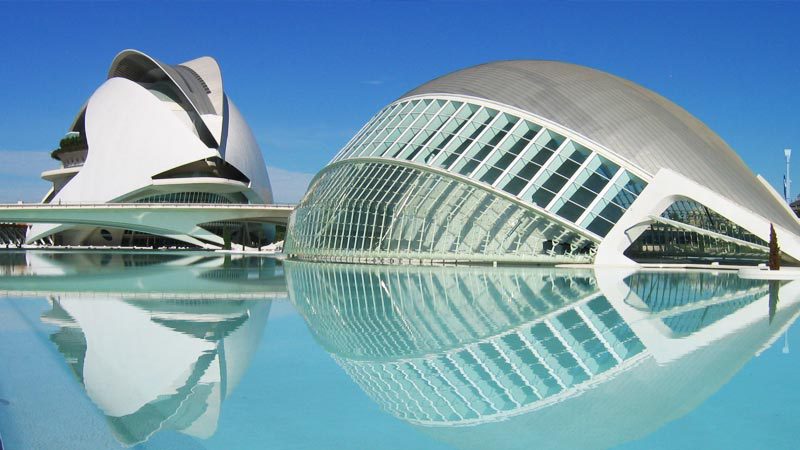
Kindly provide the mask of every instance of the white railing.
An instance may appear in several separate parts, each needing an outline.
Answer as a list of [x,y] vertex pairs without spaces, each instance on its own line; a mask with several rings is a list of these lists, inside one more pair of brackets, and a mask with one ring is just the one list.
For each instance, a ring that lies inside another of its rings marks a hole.
[[68,203],[24,203],[0,204],[0,209],[38,209],[101,208],[116,209],[120,208],[124,209],[133,208],[170,208],[175,209],[182,208],[186,208],[197,209],[195,208],[207,209],[211,208],[218,209],[292,209],[296,208],[297,204],[235,204],[213,203],[119,203],[85,202],[72,202]]

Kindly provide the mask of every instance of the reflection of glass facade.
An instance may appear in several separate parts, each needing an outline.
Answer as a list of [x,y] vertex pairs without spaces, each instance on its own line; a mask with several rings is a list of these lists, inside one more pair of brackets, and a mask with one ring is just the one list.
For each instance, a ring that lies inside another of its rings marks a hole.
[[624,281],[652,313],[659,315],[662,322],[673,333],[673,337],[686,336],[701,330],[726,317],[746,306],[768,295],[769,291],[768,283],[763,280],[754,280],[744,279],[732,274],[723,275],[705,272],[697,272],[677,274],[669,273],[637,272]]
[[[552,260],[567,257],[583,261],[642,191],[646,183],[605,156],[530,119],[499,108],[443,98],[431,97],[397,101],[383,109],[342,149],[330,166],[317,177],[300,205],[288,238],[287,252],[302,257],[349,254],[364,257],[391,257],[416,254],[420,258],[464,259],[496,258],[500,255],[511,255],[511,259]],[[447,236],[442,242],[430,235],[438,231]]]
[[[489,271],[476,267],[369,266],[288,261],[285,266],[290,298],[316,339],[360,388],[387,412],[413,424],[428,427],[461,427],[455,433],[523,420],[511,435],[540,436],[554,426],[569,433],[562,425],[586,410],[613,414],[609,420],[594,417],[587,429],[607,439],[618,435],[604,430],[619,423],[638,434],[641,428],[630,426],[630,410],[646,425],[656,418],[671,419],[717,390],[713,380],[726,379],[782,328],[778,323],[767,325],[769,284],[761,280],[743,280],[734,273],[688,272],[636,272],[621,280],[617,273],[551,268],[499,268]],[[611,281],[623,283],[629,290],[601,291]],[[787,306],[782,318],[792,321],[798,307]],[[473,448],[495,448],[486,442]],[[586,448],[586,444],[563,447]]]
[[321,344],[334,355],[337,362],[362,389],[391,414],[413,423],[432,425],[473,423],[494,420],[525,410],[630,364],[645,351],[644,345],[598,289],[591,273],[573,270],[545,269],[526,270],[500,269],[487,272],[476,269],[421,268],[392,268],[350,265],[324,265],[291,261],[286,267],[291,299]]
[[[505,268],[488,271],[478,268],[424,268],[409,266],[377,266],[287,262],[287,278],[299,312],[314,322],[313,332],[326,348],[341,356],[357,359],[374,359],[418,356],[462,345],[494,335],[561,308],[577,299],[591,298],[597,295],[595,280],[588,271],[558,269],[520,270]],[[348,311],[345,318],[337,319],[343,311]]]

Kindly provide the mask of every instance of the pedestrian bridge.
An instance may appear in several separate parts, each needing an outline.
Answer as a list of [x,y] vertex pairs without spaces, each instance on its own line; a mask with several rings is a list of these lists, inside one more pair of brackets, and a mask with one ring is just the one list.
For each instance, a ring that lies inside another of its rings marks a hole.
[[[295,205],[285,204],[197,204],[172,203],[71,203],[67,204],[0,204],[0,223],[85,225],[103,227],[119,228],[168,237],[204,247],[215,247],[223,245],[223,238],[204,229],[199,225],[211,222],[230,221],[242,221],[286,225]],[[27,242],[35,241],[45,236],[28,235]]]

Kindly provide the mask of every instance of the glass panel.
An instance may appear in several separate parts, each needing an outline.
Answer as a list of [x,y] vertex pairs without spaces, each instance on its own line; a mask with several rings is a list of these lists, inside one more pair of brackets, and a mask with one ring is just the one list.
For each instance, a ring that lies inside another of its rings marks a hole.
[[567,201],[557,210],[557,214],[562,217],[569,221],[573,222],[579,218],[586,208],[584,208],[572,202]]
[[[446,102],[435,115],[425,113],[422,117],[431,117],[425,122],[418,122],[415,126],[420,126],[424,125],[424,128],[417,128],[416,135],[414,135],[409,144],[404,147],[397,156],[400,159],[409,160],[413,160],[419,152],[423,150],[425,146],[448,121],[457,108],[450,102]],[[460,106],[460,102],[456,102]]]
[[395,130],[390,133],[384,142],[390,144],[387,150],[377,156],[383,156],[396,157],[400,150],[413,136],[418,129],[414,127],[420,127],[427,123],[427,115],[423,114],[425,112],[440,110],[439,102],[428,99],[424,99],[417,104],[411,112],[404,117]]
[[[626,171],[623,171],[612,186],[610,186],[603,196],[597,203],[592,210],[582,222],[582,226],[603,237],[619,219],[638,196],[647,184],[644,181]],[[608,167],[611,168],[616,167],[616,165]]]
[[374,149],[374,145],[382,142],[385,138],[396,126],[402,119],[405,113],[411,110],[417,104],[414,102],[405,102],[391,112],[390,116],[376,126],[375,130],[359,143],[357,149],[353,152],[353,156],[368,156],[372,154]]
[[344,148],[340,152],[333,160],[338,160],[352,156],[361,142],[373,133],[374,133],[376,129],[386,118],[390,116],[395,109],[399,107],[399,104],[394,104],[385,108],[368,122],[354,139]]
[[477,105],[465,104],[458,111],[453,118],[448,121],[444,126],[424,147],[415,157],[415,161],[426,163],[433,161],[436,157],[450,142],[461,130],[467,123],[470,118],[480,109]]
[[714,211],[699,203],[688,199],[678,201],[674,203],[661,214],[662,217],[733,238],[767,247],[768,243],[727,219]]
[[[324,173],[310,190],[297,209],[287,237],[287,251],[294,254],[325,256],[332,260],[347,260],[366,257],[451,258],[481,255],[494,259],[566,258],[570,260],[590,260],[589,252],[577,252],[578,248],[587,247],[585,239],[520,206],[487,191],[447,177],[410,168],[381,163],[355,163],[335,167]],[[554,244],[561,250],[553,253]]]
[[[597,196],[609,182],[609,178],[613,177],[619,166],[598,155],[593,155],[582,171],[577,175],[572,183],[565,188],[561,196],[554,204],[553,209],[559,215],[571,221],[577,220],[586,208],[590,206]],[[576,215],[576,211],[581,212]]]
[[482,136],[479,140],[474,143],[465,153],[463,158],[457,162],[451,170],[466,176],[470,175],[477,166],[494,150],[494,146],[504,138],[508,132],[516,123],[517,119],[506,114],[502,114]]
[[531,139],[538,133],[541,128],[527,121],[522,121],[512,132],[511,134],[489,158],[486,163],[476,175],[475,177],[488,184],[493,184],[497,179],[530,143]]
[[445,149],[440,157],[440,161],[436,163],[439,167],[445,168],[449,168],[483,132],[494,119],[498,112],[495,110],[487,108],[481,108],[463,127],[459,133],[459,140],[452,140],[449,146]]
[[750,265],[767,260],[767,248],[760,250],[756,248],[717,238],[712,235],[702,234],[675,226],[671,224],[655,222],[651,224],[624,253],[628,257],[636,261],[648,261],[656,258],[660,260],[670,260],[678,262],[694,262],[725,261],[732,264],[746,264]]

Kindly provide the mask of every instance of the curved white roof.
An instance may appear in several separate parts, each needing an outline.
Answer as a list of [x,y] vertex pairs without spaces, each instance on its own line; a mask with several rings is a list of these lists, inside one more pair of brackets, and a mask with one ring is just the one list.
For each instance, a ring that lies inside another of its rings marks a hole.
[[[199,114],[221,114],[221,111],[216,110],[209,97],[211,93],[208,83],[191,67],[187,63],[176,65],[165,64],[140,51],[131,49],[120,52],[114,59],[109,69],[108,78],[119,77],[127,78],[133,81],[148,81],[160,78],[164,75],[173,82],[188,99]],[[209,70],[203,70],[206,75],[213,74],[213,69],[216,65],[217,72],[212,78],[220,80],[217,84],[221,84],[221,75],[216,64],[211,65],[206,62],[203,66]],[[200,59],[188,62],[197,67]]]
[[489,63],[457,71],[433,80],[405,94],[401,98],[426,94],[445,94],[469,96],[515,107],[556,123],[608,149],[653,176],[660,168],[669,168],[725,196],[767,219],[795,232],[800,231],[797,221],[755,176],[737,154],[718,136],[705,125],[686,111],[663,97],[630,81],[591,68],[554,61],[516,60]]
[[[129,49],[121,52],[116,56],[109,69],[108,78],[120,77],[140,81],[160,78],[166,76],[186,98],[192,106],[193,112],[203,119],[197,123],[204,123],[212,136],[219,142],[218,149],[223,159],[233,165],[250,179],[252,188],[260,198],[250,200],[256,203],[268,203],[272,201],[272,191],[263,157],[257,142],[243,116],[224,93],[221,71],[216,60],[207,56],[198,58],[176,65],[165,64],[140,51]],[[212,116],[220,116],[218,121],[212,120]]]

